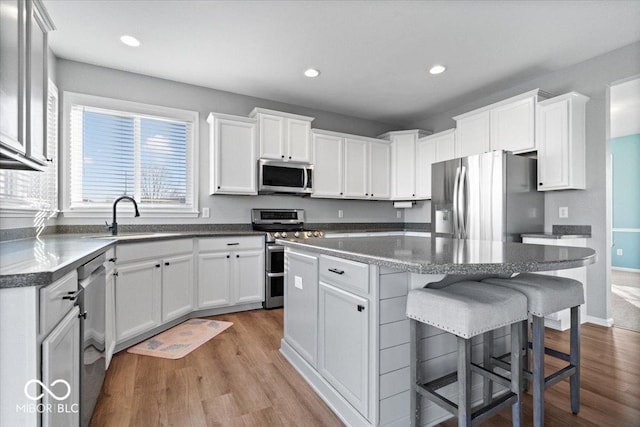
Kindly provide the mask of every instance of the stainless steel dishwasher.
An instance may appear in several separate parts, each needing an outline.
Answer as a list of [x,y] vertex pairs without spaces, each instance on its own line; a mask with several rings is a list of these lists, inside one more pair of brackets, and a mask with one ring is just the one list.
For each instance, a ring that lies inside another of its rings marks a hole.
[[79,288],[83,289],[79,302],[81,317],[85,318],[81,324],[81,359],[80,414],[81,426],[88,426],[105,377],[105,308],[106,280],[105,269],[103,265],[106,259],[103,253],[78,269]]

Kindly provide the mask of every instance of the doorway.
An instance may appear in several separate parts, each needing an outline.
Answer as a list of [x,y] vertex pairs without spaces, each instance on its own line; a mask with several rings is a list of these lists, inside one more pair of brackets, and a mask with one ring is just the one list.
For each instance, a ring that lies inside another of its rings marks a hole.
[[640,78],[635,78],[610,86],[610,139],[609,144],[611,156],[612,189],[611,206],[612,217],[611,278],[611,310],[614,326],[634,330],[640,332]]

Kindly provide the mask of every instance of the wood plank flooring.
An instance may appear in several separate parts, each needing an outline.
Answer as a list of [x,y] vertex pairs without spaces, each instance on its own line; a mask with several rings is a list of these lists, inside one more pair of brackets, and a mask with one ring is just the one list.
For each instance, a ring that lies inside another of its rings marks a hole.
[[[217,316],[210,318],[234,322],[233,326],[182,359],[169,360],[120,352],[113,358],[90,426],[342,426],[341,422],[278,352],[283,331],[283,311],[279,310],[261,310]],[[582,410],[576,417],[570,413],[568,381],[564,381],[547,390],[545,397],[545,426],[640,426],[640,333],[614,328],[607,328],[586,324],[582,330]],[[546,331],[547,344],[555,345],[561,350],[568,351],[568,332]],[[511,426],[509,409],[483,423],[484,426]],[[528,393],[524,399],[523,413],[526,427],[532,425],[531,397]],[[547,368],[558,367],[554,359],[548,359]],[[445,426],[458,425],[450,420]]]

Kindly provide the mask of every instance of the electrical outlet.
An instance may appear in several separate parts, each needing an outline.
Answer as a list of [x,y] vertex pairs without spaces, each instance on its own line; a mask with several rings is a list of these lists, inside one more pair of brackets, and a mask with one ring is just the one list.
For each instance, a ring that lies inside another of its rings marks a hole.
[[210,208],[203,208],[202,211],[202,217],[205,218],[209,218],[210,216]]
[[339,210],[338,211],[338,218],[343,218],[343,214],[344,214],[342,209],[341,209]]
[[559,207],[559,218],[568,218],[568,207]]
[[617,249],[616,253],[618,257],[619,256],[623,256],[623,249]]
[[397,218],[401,218],[402,214],[402,213],[399,209],[397,212]]

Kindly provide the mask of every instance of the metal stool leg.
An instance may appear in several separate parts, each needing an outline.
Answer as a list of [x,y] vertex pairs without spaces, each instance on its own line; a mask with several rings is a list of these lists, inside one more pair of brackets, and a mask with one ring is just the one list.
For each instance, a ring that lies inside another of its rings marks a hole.
[[471,395],[471,339],[465,339],[458,336],[458,367],[457,371],[458,375],[458,423],[459,427],[472,426]]
[[571,407],[573,414],[578,414],[580,407],[580,306],[575,306],[571,308],[570,351],[570,364],[575,366],[576,371],[570,378]]
[[534,423],[534,427],[542,427],[544,424],[544,390],[545,386],[544,365],[544,317],[533,316],[533,349],[532,353],[533,359],[533,401]]
[[[521,338],[522,360],[522,369],[530,372],[529,346],[529,324],[528,320],[524,320],[526,321],[521,322]],[[522,387],[521,391],[529,391],[529,380],[526,375],[522,375]]]
[[521,394],[522,380],[521,382],[522,368],[521,364],[522,360],[521,347],[522,339],[521,341],[522,324],[515,323],[511,325],[511,390],[518,395],[516,402],[512,404],[512,426],[519,427],[522,425]]
[[[493,340],[494,338],[493,331],[483,333],[483,366],[484,368],[493,372],[493,365],[492,361],[493,351]],[[483,399],[485,405],[489,404],[492,400],[493,396],[493,381],[487,377],[483,377]]]
[[417,385],[421,380],[419,365],[420,357],[420,330],[419,323],[414,320],[410,320],[410,373],[411,377],[410,400],[410,427],[421,426],[421,419],[420,396],[417,390]]

